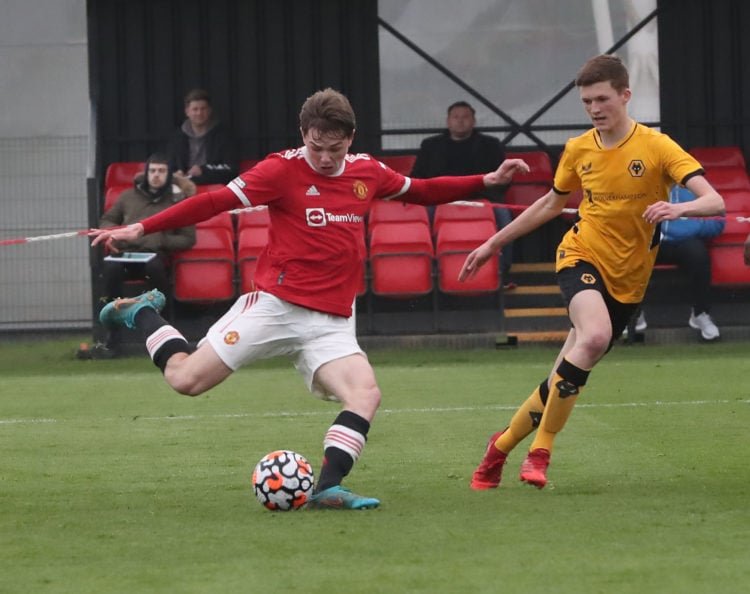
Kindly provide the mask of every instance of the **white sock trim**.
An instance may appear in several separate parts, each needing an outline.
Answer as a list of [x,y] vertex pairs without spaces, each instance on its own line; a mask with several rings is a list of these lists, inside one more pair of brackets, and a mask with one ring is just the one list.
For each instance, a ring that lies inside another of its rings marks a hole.
[[344,451],[350,455],[355,462],[358,460],[366,442],[365,436],[358,432],[348,427],[338,424],[334,424],[329,429],[324,439],[324,450],[330,447],[335,447]]
[[170,325],[164,325],[151,334],[146,340],[146,347],[150,357],[153,359],[156,352],[168,341],[178,339],[188,344],[185,338],[177,329]]

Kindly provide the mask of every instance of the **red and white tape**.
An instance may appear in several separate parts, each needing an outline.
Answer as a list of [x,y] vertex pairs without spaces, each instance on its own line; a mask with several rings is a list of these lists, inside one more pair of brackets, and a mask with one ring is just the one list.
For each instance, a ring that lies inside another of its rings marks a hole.
[[[0,240],[0,246],[9,245],[30,243],[68,238],[82,236],[86,236],[92,231],[88,229],[47,235],[10,239]],[[518,205],[498,203],[488,203],[476,201],[455,201],[450,204],[454,204],[475,207],[482,207],[502,208],[515,211],[522,211],[529,207],[525,205]],[[719,220],[734,220],[740,223],[750,223],[750,217],[740,216],[728,217],[730,216],[716,216],[714,217],[705,217],[706,219]],[[266,209],[266,205],[258,206],[226,211],[232,214],[242,214],[240,213]],[[563,208],[562,214],[577,214],[578,209],[572,208]]]

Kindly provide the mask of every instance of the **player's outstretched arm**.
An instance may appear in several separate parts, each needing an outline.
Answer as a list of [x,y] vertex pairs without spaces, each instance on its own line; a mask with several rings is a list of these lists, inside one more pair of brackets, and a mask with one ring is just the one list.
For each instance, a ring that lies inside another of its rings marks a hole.
[[495,254],[499,255],[501,251],[493,247],[493,237],[486,241],[468,255],[459,273],[458,279],[461,282],[474,278],[480,268]]
[[468,255],[459,274],[459,281],[464,281],[473,278],[481,267],[495,254],[500,253],[503,246],[528,233],[561,214],[568,197],[567,195],[560,195],[550,190],[542,196],[510,223],[501,229]]
[[93,238],[92,247],[102,243],[110,252],[117,253],[119,251],[114,242],[119,241],[133,242],[144,234],[144,229],[142,223],[136,223],[122,227],[111,227],[91,230],[88,235]]
[[516,174],[524,174],[529,173],[530,169],[527,163],[521,159],[505,159],[496,170],[485,175],[483,180],[486,187],[509,184],[513,179]]

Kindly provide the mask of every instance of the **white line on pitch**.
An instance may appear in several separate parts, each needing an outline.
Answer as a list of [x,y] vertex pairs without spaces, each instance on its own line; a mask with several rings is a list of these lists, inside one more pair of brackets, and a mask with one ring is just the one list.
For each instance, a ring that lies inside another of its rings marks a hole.
[[[170,421],[196,420],[212,418],[217,419],[224,418],[228,419],[237,418],[263,418],[306,417],[326,415],[331,415],[331,410],[321,411],[293,412],[283,411],[260,413],[232,413],[197,415],[137,416],[126,416],[113,418],[91,419],[85,421],[115,422],[125,420]],[[750,399],[733,400],[723,399],[721,400],[667,401],[617,403],[582,403],[576,404],[576,408],[624,408],[647,407],[687,406],[697,406],[731,404],[750,404]],[[390,409],[380,409],[378,414],[443,413],[485,411],[493,410],[502,411],[510,411],[515,410],[519,407],[515,405],[489,405],[487,406],[441,407]],[[77,422],[83,419],[60,419],[48,418],[14,419],[0,419],[0,425],[31,424],[39,424],[63,422]]]

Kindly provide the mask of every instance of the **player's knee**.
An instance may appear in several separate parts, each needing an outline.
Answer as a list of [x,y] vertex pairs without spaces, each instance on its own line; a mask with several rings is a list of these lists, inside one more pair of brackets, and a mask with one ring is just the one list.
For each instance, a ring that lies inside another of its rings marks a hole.
[[605,329],[601,329],[590,333],[583,337],[580,346],[585,349],[588,355],[592,359],[597,360],[603,356],[607,351],[610,345],[612,337],[611,331]]
[[367,399],[368,401],[374,409],[377,409],[380,405],[382,397],[380,390],[376,384],[368,390]]
[[358,390],[352,395],[349,404],[353,409],[360,411],[360,414],[369,420],[374,416],[381,403],[381,393],[377,385],[372,385]]

